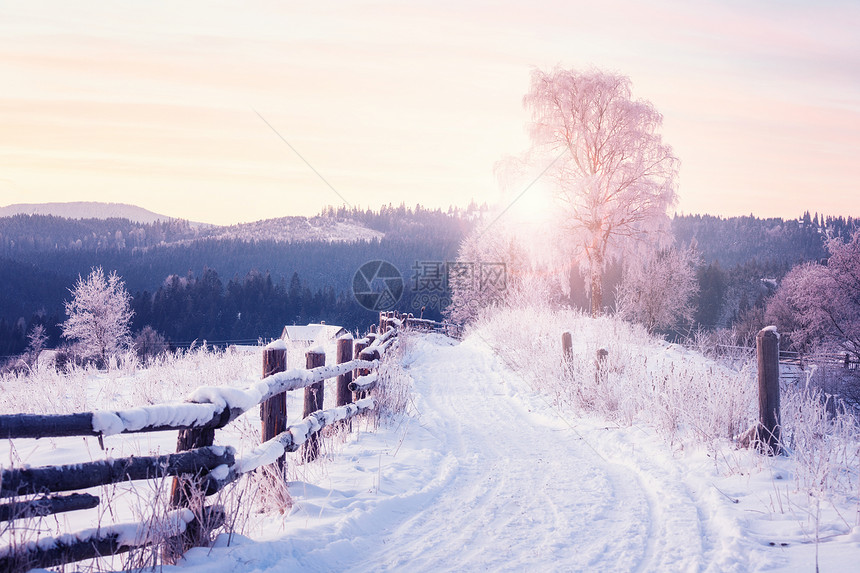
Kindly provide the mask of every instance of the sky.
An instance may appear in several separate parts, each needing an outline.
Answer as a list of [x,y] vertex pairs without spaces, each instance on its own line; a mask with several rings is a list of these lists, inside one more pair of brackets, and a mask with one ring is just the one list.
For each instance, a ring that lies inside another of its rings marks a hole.
[[0,1],[0,204],[70,201],[128,202],[165,215],[218,224],[315,213],[328,204],[376,208],[387,203],[440,207],[505,201],[493,169],[498,161],[529,149],[523,100],[532,68],[601,68],[630,76],[635,97],[650,100],[663,115],[662,136],[681,160],[677,212],[796,217],[806,211],[860,217],[860,2],[850,1],[541,1],[288,2],[266,1],[162,2]]

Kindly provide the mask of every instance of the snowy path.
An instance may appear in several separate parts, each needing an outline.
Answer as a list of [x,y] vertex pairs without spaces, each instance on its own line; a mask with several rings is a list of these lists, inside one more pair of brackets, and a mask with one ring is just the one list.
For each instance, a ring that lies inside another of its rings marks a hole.
[[607,446],[594,443],[601,432],[589,432],[586,438],[560,418],[477,337],[456,345],[440,337],[419,340],[407,368],[415,383],[415,413],[408,428],[364,435],[335,456],[323,485],[292,484],[297,504],[278,526],[271,524],[269,540],[242,540],[230,547],[192,550],[180,571],[374,571],[701,571],[746,570],[748,564],[737,553],[727,560],[732,540],[720,539],[708,526],[707,512],[697,504],[674,464],[654,458],[655,453],[615,435]]
[[[659,485],[623,466],[607,462],[562,420],[532,413],[518,397],[526,385],[507,370],[480,340],[472,340],[462,345],[430,347],[410,369],[419,396],[422,424],[440,438],[440,449],[446,453],[439,470],[448,475],[444,489],[421,512],[399,524],[379,550],[367,556],[357,570],[409,567],[409,571],[472,570],[567,570],[622,571],[696,570],[703,562],[696,505],[675,491],[668,493]],[[659,505],[669,498],[677,502],[669,519]]]

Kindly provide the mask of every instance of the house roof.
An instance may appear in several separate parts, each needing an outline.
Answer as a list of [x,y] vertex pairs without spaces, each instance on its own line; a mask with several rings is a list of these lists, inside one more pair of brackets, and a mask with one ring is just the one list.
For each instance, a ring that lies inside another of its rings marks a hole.
[[345,328],[336,325],[322,324],[310,324],[306,325],[291,325],[285,326],[282,335],[283,340],[306,342],[312,344],[317,343],[322,343],[335,338],[347,332]]

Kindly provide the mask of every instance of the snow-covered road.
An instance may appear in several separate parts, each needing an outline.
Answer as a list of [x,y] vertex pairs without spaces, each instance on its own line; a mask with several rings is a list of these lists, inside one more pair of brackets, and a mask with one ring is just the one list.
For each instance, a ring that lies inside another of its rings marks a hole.
[[182,571],[273,571],[277,570],[400,571],[690,571],[746,569],[742,555],[727,555],[732,539],[721,539],[709,522],[708,511],[698,505],[675,466],[614,434],[609,445],[596,442],[602,434],[592,428],[586,434],[566,422],[477,336],[458,345],[440,336],[420,339],[407,357],[407,369],[414,381],[414,410],[408,424],[393,431],[365,434],[336,455],[323,485],[291,484],[297,504],[277,527],[269,527],[269,541],[239,540],[238,546],[192,551]]
[[[447,476],[445,487],[415,515],[398,523],[387,537],[391,540],[365,556],[356,570],[407,568],[412,571],[511,570],[674,571],[699,569],[705,560],[697,508],[680,484],[666,484],[605,459],[563,419],[532,411],[522,397],[528,392],[523,381],[517,379],[478,337],[463,344],[428,346],[410,369],[417,388],[421,424],[439,438],[439,450],[446,453],[437,468]],[[670,516],[660,509],[668,497],[676,503]],[[540,402],[535,410],[548,408]]]

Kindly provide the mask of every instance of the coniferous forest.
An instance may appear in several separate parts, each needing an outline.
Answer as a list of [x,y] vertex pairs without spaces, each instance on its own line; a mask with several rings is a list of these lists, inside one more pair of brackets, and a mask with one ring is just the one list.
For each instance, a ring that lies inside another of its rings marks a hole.
[[[295,225],[300,218],[280,219],[233,227],[200,227],[181,220],[142,224],[123,219],[71,219],[26,214],[0,218],[0,357],[20,355],[27,347],[27,335],[37,324],[45,327],[48,348],[62,344],[60,324],[65,318],[64,304],[76,279],[96,266],[118,272],[132,297],[133,332],[150,326],[176,346],[198,341],[223,342],[253,341],[278,337],[284,325],[324,321],[359,330],[374,321],[375,314],[358,305],[350,289],[355,271],[368,260],[387,260],[401,271],[405,289],[397,309],[440,319],[446,296],[427,298],[414,287],[413,267],[418,263],[438,264],[455,259],[460,243],[483,213],[475,204],[466,209],[435,210],[402,206],[372,210],[327,208],[315,223],[345,222],[373,236],[347,242],[343,238],[302,240],[271,239],[287,224]],[[826,242],[833,238],[848,238],[858,226],[856,219],[805,214],[797,219],[676,215],[671,225],[678,245],[694,244],[700,255],[694,328],[724,328],[755,320],[782,277],[798,262],[823,260],[827,255]],[[570,305],[588,307],[582,277],[571,276]],[[610,267],[604,292],[611,292],[622,271]]]

